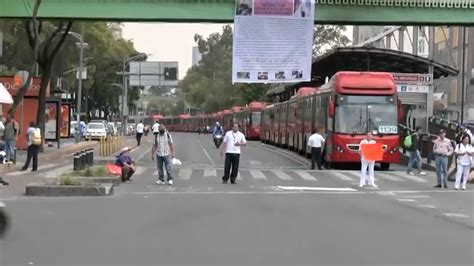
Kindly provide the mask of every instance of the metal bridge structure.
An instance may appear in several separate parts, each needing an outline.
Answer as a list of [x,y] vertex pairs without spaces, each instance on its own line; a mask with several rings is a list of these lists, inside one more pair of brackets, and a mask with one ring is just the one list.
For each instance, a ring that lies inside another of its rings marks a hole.
[[[227,23],[233,21],[235,10],[235,0],[43,0],[39,13],[39,17],[45,19],[113,21],[151,21],[174,22],[204,22]],[[474,0],[315,0],[315,23],[320,24],[393,25],[474,25]],[[0,18],[11,18],[24,19],[30,17],[35,0],[0,0]]]

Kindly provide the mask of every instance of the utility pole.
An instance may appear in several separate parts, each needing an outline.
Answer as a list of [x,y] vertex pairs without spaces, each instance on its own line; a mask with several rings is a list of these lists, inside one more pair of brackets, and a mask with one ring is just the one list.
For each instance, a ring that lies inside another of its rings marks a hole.
[[465,92],[465,71],[466,73],[465,66],[465,60],[466,56],[465,54],[465,50],[466,44],[465,46],[466,38],[466,28],[464,25],[462,28],[462,48],[461,77],[461,108],[460,121],[462,125],[464,122],[464,112]]
[[75,133],[75,137],[76,143],[80,141],[81,136],[80,135],[80,120],[81,110],[82,90],[82,83],[83,67],[84,47],[84,23],[82,23],[80,38],[80,52],[79,65],[78,86],[77,105],[77,123],[76,128],[78,129]]

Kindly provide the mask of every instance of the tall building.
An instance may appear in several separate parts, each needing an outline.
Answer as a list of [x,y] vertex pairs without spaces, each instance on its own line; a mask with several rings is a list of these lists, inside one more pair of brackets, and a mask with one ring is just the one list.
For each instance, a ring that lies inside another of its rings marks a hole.
[[[415,54],[422,57],[433,58],[434,61],[457,68],[460,71],[459,76],[435,80],[435,98],[443,98],[446,105],[439,108],[435,109],[435,115],[449,120],[458,121],[461,119],[462,99],[462,63],[464,57],[464,76],[465,80],[464,85],[465,90],[464,109],[464,122],[470,123],[474,123],[474,83],[470,81],[474,78],[474,28],[466,28],[464,47],[465,52],[463,55],[463,47],[462,43],[463,35],[463,27],[437,27],[433,28],[427,27],[406,27],[404,31],[398,31],[399,27],[361,26],[354,26],[353,35],[355,45],[362,44],[377,36],[382,36],[386,33],[394,30],[392,33],[370,44],[374,47],[392,49]],[[432,38],[434,38],[434,54],[430,56],[430,31],[434,32]],[[417,42],[413,42],[416,38]]]
[[202,59],[202,55],[199,51],[198,47],[196,46],[192,48],[192,66],[198,65],[201,59]]

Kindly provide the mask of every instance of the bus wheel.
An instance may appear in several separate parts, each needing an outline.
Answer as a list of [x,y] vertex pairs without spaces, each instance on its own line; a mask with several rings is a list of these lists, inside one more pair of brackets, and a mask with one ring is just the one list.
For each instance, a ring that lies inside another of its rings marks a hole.
[[385,171],[388,170],[389,170],[390,164],[391,163],[381,163],[381,170]]

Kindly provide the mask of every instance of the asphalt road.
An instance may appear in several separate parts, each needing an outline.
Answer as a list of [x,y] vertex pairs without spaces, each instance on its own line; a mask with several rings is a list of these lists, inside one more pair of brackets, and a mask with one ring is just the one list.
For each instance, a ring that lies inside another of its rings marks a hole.
[[395,264],[414,265],[474,265],[474,195],[471,184],[467,191],[439,190],[433,189],[435,175],[406,177],[402,171],[376,172],[378,189],[358,188],[357,171],[336,170],[328,171],[310,171],[304,166],[257,142],[250,143],[243,151],[240,175],[237,185],[221,184],[223,162],[208,136],[192,134],[174,133],[177,150],[176,155],[184,164],[173,169],[175,186],[156,185],[156,168],[150,158],[150,139],[132,153],[138,161],[139,170],[133,182],[118,186],[114,196],[101,198],[30,198],[19,196],[6,201],[14,223],[7,237],[0,241],[0,265],[249,265],[391,265]]

